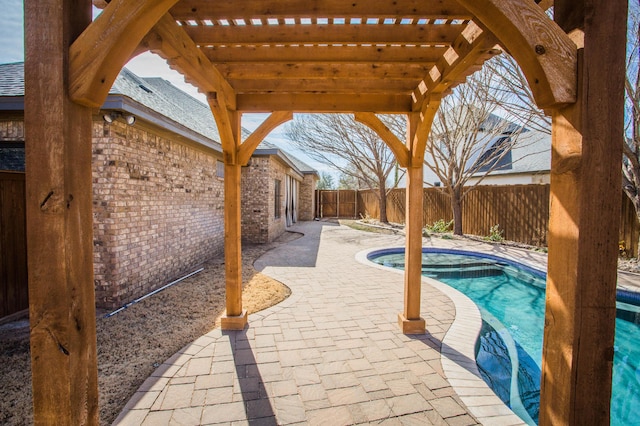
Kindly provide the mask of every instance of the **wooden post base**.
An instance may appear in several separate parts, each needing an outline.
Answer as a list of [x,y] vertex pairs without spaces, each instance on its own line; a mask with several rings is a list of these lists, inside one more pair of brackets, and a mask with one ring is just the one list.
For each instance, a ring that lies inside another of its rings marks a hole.
[[414,319],[412,320],[405,317],[401,312],[398,316],[398,324],[403,334],[424,334],[426,331],[426,324],[423,318]]
[[221,318],[221,330],[243,330],[248,322],[248,318],[247,311],[243,310],[241,315],[237,316],[227,316],[226,311]]

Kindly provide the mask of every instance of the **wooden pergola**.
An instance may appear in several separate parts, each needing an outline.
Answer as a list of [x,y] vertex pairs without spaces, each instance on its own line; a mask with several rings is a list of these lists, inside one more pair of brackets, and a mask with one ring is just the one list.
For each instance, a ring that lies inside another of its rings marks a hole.
[[[92,23],[90,0],[26,0],[25,111],[27,150],[27,228],[34,415],[36,424],[98,424],[98,400],[92,228],[91,115],[102,105],[117,74],[131,57],[148,50],[159,54],[206,95],[220,132],[225,164],[225,209],[226,311],[222,327],[241,330],[248,321],[241,302],[240,171],[260,141],[275,127],[292,118],[293,112],[353,112],[356,119],[374,129],[391,148],[401,166],[408,170],[405,299],[398,323],[404,333],[425,333],[420,304],[423,159],[433,117],[443,96],[503,48],[519,62],[534,93],[537,105],[553,116],[551,198],[547,300],[543,356],[540,424],[608,424],[613,352],[618,222],[620,205],[623,102],[627,0],[555,0],[480,0],[219,0],[115,0],[95,1],[104,12]],[[395,113],[408,115],[407,141],[398,140],[374,113]],[[241,140],[241,115],[254,112],[272,113],[251,136]],[[555,5],[554,21],[544,12]]]

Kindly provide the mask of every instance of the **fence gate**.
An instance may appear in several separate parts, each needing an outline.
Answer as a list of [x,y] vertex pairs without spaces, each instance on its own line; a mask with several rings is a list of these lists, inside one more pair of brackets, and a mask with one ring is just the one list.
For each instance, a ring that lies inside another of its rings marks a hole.
[[358,206],[357,203],[357,190],[316,190],[316,198],[318,201],[316,205],[316,217],[323,218],[335,218],[339,217],[346,218],[356,218]]
[[0,318],[28,308],[28,300],[26,234],[25,173],[0,172]]

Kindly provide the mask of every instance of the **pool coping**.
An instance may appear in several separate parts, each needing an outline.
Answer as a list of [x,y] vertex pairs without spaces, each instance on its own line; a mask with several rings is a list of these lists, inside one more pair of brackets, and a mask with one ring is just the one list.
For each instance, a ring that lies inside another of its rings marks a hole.
[[[455,310],[454,320],[441,343],[440,359],[444,374],[446,378],[460,399],[467,407],[470,413],[483,425],[528,425],[509,408],[482,379],[475,360],[475,346],[482,324],[480,312],[475,303],[461,292],[437,280],[422,276],[422,282],[436,289],[447,296],[453,303]],[[356,254],[357,261],[368,266],[398,273],[404,275],[404,271],[380,265],[369,260],[368,255],[373,252],[395,248],[389,246],[366,249]]]

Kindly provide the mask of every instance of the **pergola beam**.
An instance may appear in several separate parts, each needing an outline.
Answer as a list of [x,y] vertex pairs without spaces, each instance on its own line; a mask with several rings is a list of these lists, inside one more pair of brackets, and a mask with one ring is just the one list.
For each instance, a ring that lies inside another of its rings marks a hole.
[[424,155],[426,150],[426,146],[433,122],[439,109],[442,97],[441,94],[436,93],[431,95],[427,101],[423,102],[422,109],[419,113],[414,113],[411,116],[412,124],[409,142],[410,158],[411,167],[424,167]]
[[423,43],[428,44],[436,42],[440,44],[451,44],[464,27],[463,24],[438,25],[434,24],[411,25],[299,25],[284,25],[273,28],[268,25],[255,26],[251,25],[243,26],[184,26],[183,28],[196,44],[206,46],[224,45],[230,46],[247,44],[251,45],[270,44],[280,45],[301,44],[347,44],[351,43],[368,44],[399,44],[404,43],[419,44]]
[[167,60],[171,67],[178,70],[192,82],[204,93],[216,93],[218,103],[223,103],[226,108],[235,110],[235,92],[223,75],[212,65],[208,59],[170,15],[166,13],[153,28],[153,32],[157,34],[160,40],[160,45],[155,52]]
[[208,94],[207,100],[215,120],[220,137],[220,141],[223,149],[224,163],[237,164],[237,150],[239,146],[241,133],[239,127],[239,118],[235,110],[229,110],[226,105],[224,99],[220,100],[215,92]]
[[74,41],[69,50],[69,93],[73,101],[86,106],[98,108],[103,104],[111,87],[122,67],[138,48],[140,42],[150,29],[178,0],[143,0],[139,1],[121,0],[113,0],[80,36]]
[[240,112],[261,112],[284,111],[328,113],[337,112],[351,113],[356,111],[365,112],[390,113],[408,113],[411,109],[411,97],[407,95],[391,95],[383,94],[377,95],[359,94],[318,94],[296,93],[288,93],[284,94],[237,94],[237,107]]
[[394,154],[399,166],[405,168],[410,165],[410,151],[382,121],[373,113],[356,112],[354,115],[355,120],[371,128],[384,141]]
[[429,64],[404,64],[400,66],[396,64],[346,63],[335,64],[331,63],[273,63],[269,62],[260,65],[253,63],[216,64],[216,67],[225,79],[243,79],[250,80],[273,79],[297,79],[301,78],[322,80],[327,79],[378,79],[382,81],[386,79],[405,79],[415,81],[425,75],[430,69]]
[[297,19],[336,16],[347,18],[370,18],[389,17],[443,19],[471,19],[468,11],[455,2],[442,0],[432,1],[414,0],[398,2],[393,2],[374,0],[345,1],[341,0],[314,0],[302,2],[295,0],[270,0],[266,1],[258,0],[242,1],[226,0],[213,2],[204,0],[183,0],[171,9],[171,13],[177,19],[187,21],[196,12],[201,19],[215,20],[224,19],[249,19],[259,15],[266,16],[275,19],[295,18]]
[[544,109],[576,102],[577,53],[575,44],[562,29],[550,20],[543,9],[532,1],[492,0],[458,0],[460,4],[467,8],[485,27],[495,35],[516,60],[524,72],[538,107]]
[[320,95],[329,93],[336,94],[360,94],[364,93],[376,95],[386,94],[396,96],[400,94],[410,95],[415,87],[415,81],[406,79],[367,78],[358,79],[335,79],[331,78],[321,79],[308,79],[304,78],[294,79],[262,79],[258,80],[246,79],[240,80],[232,79],[228,80],[238,95],[276,93],[300,93],[301,88],[308,94],[316,94]]
[[275,46],[263,45],[259,46],[241,45],[239,46],[212,46],[201,49],[212,63],[229,63],[242,62],[249,66],[266,62],[275,63],[338,63],[343,62],[354,63],[395,64],[427,63],[432,64],[443,55],[447,48],[440,46],[364,46],[360,45],[356,48],[346,49],[341,46],[314,46],[312,50],[307,46]]
[[239,165],[246,165],[255,150],[258,146],[270,132],[280,125],[292,119],[293,117],[293,112],[289,111],[278,111],[273,113],[253,132],[246,139],[239,147],[238,159]]

